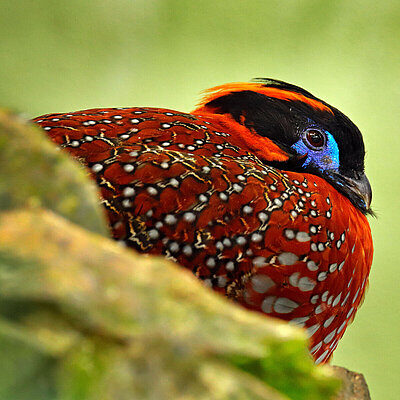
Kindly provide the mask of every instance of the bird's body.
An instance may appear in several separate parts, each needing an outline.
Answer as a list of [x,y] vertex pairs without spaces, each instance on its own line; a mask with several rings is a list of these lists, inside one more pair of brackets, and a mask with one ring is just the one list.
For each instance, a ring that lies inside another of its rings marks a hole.
[[[156,108],[124,108],[94,109],[66,114],[50,114],[36,119],[53,141],[67,150],[89,168],[99,187],[114,238],[141,252],[164,255],[189,269],[209,286],[248,308],[307,327],[311,339],[310,350],[316,362],[327,362],[361,302],[367,285],[372,258],[372,243],[370,229],[365,216],[369,208],[367,196],[353,196],[367,187],[363,175],[363,145],[353,165],[346,165],[346,182],[357,180],[347,170],[353,169],[362,183],[348,195],[343,181],[334,188],[336,175],[341,174],[340,164],[347,164],[339,157],[343,152],[337,136],[321,125],[339,112],[297,87],[270,80],[265,82],[222,86],[209,93],[200,107],[191,114]],[[324,132],[328,154],[319,153],[310,160],[311,151],[303,152],[304,143],[319,144],[319,131]],[[265,98],[246,99],[244,112],[240,112],[243,102],[242,93],[266,97],[272,111],[262,120],[263,107],[258,103]],[[296,125],[293,137],[280,141],[279,130],[285,131],[286,124]],[[278,113],[294,114],[296,123]],[[358,139],[345,144],[350,151]],[[352,124],[346,119],[339,123]],[[253,116],[250,110],[259,109]]]

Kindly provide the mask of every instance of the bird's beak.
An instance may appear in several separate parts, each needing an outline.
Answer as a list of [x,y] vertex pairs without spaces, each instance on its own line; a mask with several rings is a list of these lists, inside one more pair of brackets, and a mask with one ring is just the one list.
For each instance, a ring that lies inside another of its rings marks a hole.
[[372,197],[372,192],[370,184],[368,179],[364,173],[356,179],[345,177],[346,182],[348,187],[355,197],[359,200],[358,202],[361,207],[365,213],[371,213],[370,208]]

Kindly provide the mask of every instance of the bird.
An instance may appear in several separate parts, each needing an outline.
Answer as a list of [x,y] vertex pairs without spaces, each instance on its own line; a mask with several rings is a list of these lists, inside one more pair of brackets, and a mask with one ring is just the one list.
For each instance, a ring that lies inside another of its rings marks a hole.
[[128,247],[147,254],[162,255],[188,269],[208,287],[250,310],[287,321],[305,329],[309,337],[309,351],[316,364],[328,362],[365,296],[373,255],[373,243],[367,216],[373,214],[371,208],[372,190],[364,170],[365,148],[361,132],[343,113],[299,86],[268,78],[257,78],[251,81],[225,84],[204,91],[201,101],[190,114],[165,108],[138,107],[97,108],[74,112],[47,114],[34,119],[51,140],[87,167],[88,172],[97,183],[112,237]]

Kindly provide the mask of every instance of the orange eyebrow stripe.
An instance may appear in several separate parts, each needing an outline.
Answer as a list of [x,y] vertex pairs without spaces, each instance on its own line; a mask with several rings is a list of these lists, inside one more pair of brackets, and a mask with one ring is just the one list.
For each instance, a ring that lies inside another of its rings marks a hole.
[[204,91],[205,95],[201,101],[199,107],[219,97],[235,92],[249,90],[257,92],[266,95],[266,96],[288,101],[300,101],[305,103],[316,109],[329,112],[333,115],[333,111],[329,107],[317,100],[309,98],[299,93],[288,91],[273,87],[266,87],[257,83],[238,82],[217,86]]

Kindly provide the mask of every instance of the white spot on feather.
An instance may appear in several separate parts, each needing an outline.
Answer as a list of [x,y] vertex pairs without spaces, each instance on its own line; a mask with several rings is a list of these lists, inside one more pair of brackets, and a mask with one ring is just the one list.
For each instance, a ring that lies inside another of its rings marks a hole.
[[320,328],[320,324],[317,324],[310,326],[307,330],[308,337],[312,337],[318,330]]
[[325,337],[323,341],[325,342],[323,343],[329,343],[334,337],[336,335],[337,329],[334,330]]
[[316,282],[306,276],[303,277],[298,280],[298,286],[300,290],[304,292],[313,290],[316,285]]
[[326,356],[328,354],[329,350],[324,351],[321,355],[321,356],[316,359],[315,363],[318,364],[322,362]]
[[284,297],[281,297],[276,299],[274,306],[274,311],[278,313],[285,314],[292,312],[295,309],[300,305],[294,301]]
[[311,240],[310,235],[306,232],[299,231],[296,235],[296,240],[300,242],[306,242]]
[[257,274],[252,276],[251,281],[252,287],[255,292],[260,293],[266,293],[269,289],[275,285],[271,278],[265,275]]
[[297,255],[293,253],[289,252],[283,252],[285,253],[281,253],[278,257],[280,264],[285,265],[291,265],[295,264],[298,260],[299,259]]

